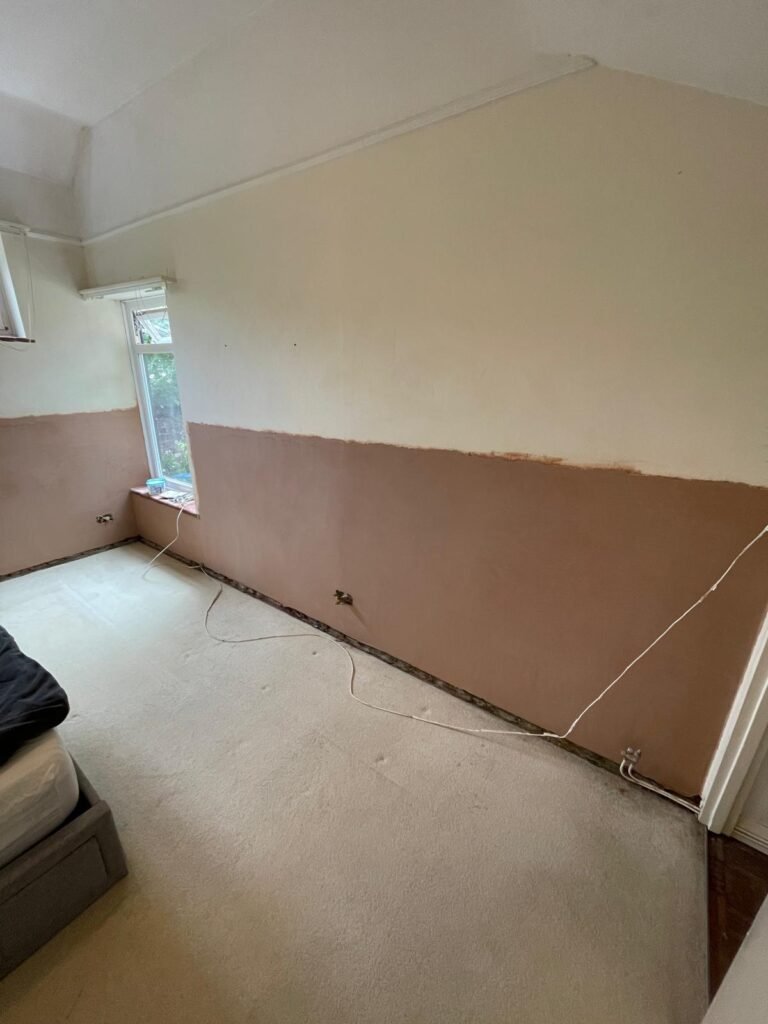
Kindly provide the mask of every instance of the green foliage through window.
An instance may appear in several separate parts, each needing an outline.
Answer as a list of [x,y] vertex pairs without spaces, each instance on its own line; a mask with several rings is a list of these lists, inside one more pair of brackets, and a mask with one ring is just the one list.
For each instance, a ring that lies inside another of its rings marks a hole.
[[141,355],[147,383],[147,389],[159,452],[163,476],[187,476],[190,472],[188,444],[184,425],[177,381],[174,354],[167,352],[147,353]]

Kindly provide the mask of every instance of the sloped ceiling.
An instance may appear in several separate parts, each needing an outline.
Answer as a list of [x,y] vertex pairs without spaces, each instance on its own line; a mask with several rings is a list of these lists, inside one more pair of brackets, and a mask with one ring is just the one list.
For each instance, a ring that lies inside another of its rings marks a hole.
[[74,176],[82,128],[77,122],[39,106],[0,93],[0,166],[21,174],[59,184],[71,184]]
[[520,11],[505,0],[486,0],[472,5],[464,0],[388,0],[384,3],[361,0],[355,6],[347,0],[296,0],[270,7],[181,67],[92,129],[78,181],[84,212],[84,233],[89,237],[208,193],[306,160],[506,82],[508,91],[563,73],[574,66],[567,58],[548,60],[533,53],[527,24]]
[[206,47],[216,36],[268,5],[270,0],[80,0],[3,0],[0,37],[0,90],[56,111],[88,126],[100,120]]
[[[77,163],[79,189],[85,210],[84,233],[98,233],[200,195],[311,156],[485,90],[550,78],[577,66],[568,54],[585,54],[604,64],[768,104],[768,2],[764,0],[545,0],[218,0],[38,0],[3,0],[0,39],[0,167],[69,186]],[[91,126],[83,148],[80,125]]]
[[[476,40],[485,29],[488,45],[506,45],[510,54],[509,75],[521,42],[540,53],[583,53],[608,66],[642,73],[768,104],[768,4],[763,0],[564,0],[477,0],[459,5],[451,0],[423,0],[409,4],[405,19],[400,5],[371,0],[214,0],[102,0],[3,0],[0,39],[0,91],[46,107],[87,126],[98,122],[182,64],[239,27],[264,20],[265,27],[279,20],[288,27],[305,14],[321,22],[326,19],[329,31],[348,33],[351,46],[362,25],[381,30],[379,53],[371,55],[377,63],[416,27],[416,34],[430,25],[438,46],[443,35],[466,19],[462,7],[470,9],[478,27],[465,52],[466,60],[481,59]],[[275,62],[292,60],[291,38],[284,38],[285,49],[273,55]],[[328,35],[321,33],[316,40],[316,58],[321,62]],[[502,29],[501,41],[492,37]]]
[[553,52],[565,49],[588,54],[605,66],[647,75],[763,104],[768,104],[768,2],[764,0],[530,0],[530,10],[535,22],[534,45]]

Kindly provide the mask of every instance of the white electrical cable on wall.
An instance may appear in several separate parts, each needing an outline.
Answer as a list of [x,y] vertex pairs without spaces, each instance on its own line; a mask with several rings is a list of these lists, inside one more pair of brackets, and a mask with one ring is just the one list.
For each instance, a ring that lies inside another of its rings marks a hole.
[[174,544],[179,540],[180,534],[180,519],[186,505],[194,501],[194,496],[190,494],[182,497],[179,503],[179,509],[175,523],[175,536],[150,560],[142,574],[142,579],[146,579],[147,574],[162,555]]
[[[267,640],[310,637],[334,644],[344,652],[350,664],[349,693],[352,698],[366,707],[399,717],[457,732],[471,734],[528,737],[563,740],[568,739],[581,721],[627,674],[630,670],[714,592],[730,573],[743,556],[768,532],[767,523],[737,554],[713,584],[706,590],[635,657],[622,670],[576,717],[564,732],[533,732],[521,730],[496,729],[462,726],[429,718],[373,703],[359,696],[355,691],[356,664],[348,647],[341,642],[319,631],[284,634],[261,635],[252,637],[232,638],[220,637],[213,633],[209,626],[209,618],[213,608],[223,593],[223,584],[217,580],[217,592],[206,608],[203,627],[210,638],[219,642],[232,644],[249,643]],[[182,500],[176,520],[176,532],[171,541],[151,559],[142,575],[143,579],[160,557],[180,538],[180,520],[185,504],[194,499],[190,496],[186,501]],[[193,567],[200,570],[207,578],[214,582],[201,564]]]

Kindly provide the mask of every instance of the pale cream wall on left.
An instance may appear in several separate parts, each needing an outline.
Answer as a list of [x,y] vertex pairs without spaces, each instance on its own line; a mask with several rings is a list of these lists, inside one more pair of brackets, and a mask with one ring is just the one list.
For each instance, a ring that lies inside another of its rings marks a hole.
[[78,245],[31,239],[5,234],[3,238],[27,331],[30,332],[30,270],[33,296],[31,328],[36,344],[13,351],[6,344],[0,352],[0,417],[5,418],[102,411],[135,407],[136,400],[119,304],[114,302],[85,302],[77,291],[84,284],[83,251]]
[[[83,302],[77,290],[83,283],[83,255],[81,246],[5,234],[3,238],[27,331],[35,338],[35,344],[0,344],[0,574],[11,573],[133,537],[137,527],[129,499],[129,488],[147,478],[146,456],[121,315],[117,302]],[[97,515],[109,512],[114,519],[99,525]],[[33,316],[28,316],[32,296]]]

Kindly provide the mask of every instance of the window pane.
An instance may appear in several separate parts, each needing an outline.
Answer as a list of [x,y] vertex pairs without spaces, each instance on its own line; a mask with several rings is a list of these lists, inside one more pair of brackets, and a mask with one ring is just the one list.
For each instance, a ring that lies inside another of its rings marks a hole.
[[0,288],[0,336],[9,335],[11,334],[10,322],[10,318],[5,310],[4,303],[4,298],[2,292],[2,288]]
[[141,355],[147,386],[147,391],[160,459],[160,468],[163,476],[190,483],[191,478],[187,438],[185,431],[177,381],[174,355],[170,353],[154,353],[146,352]]
[[133,313],[134,330],[138,343],[144,345],[164,343],[168,343],[172,341],[169,318],[167,309],[161,308],[159,309],[142,311]]

